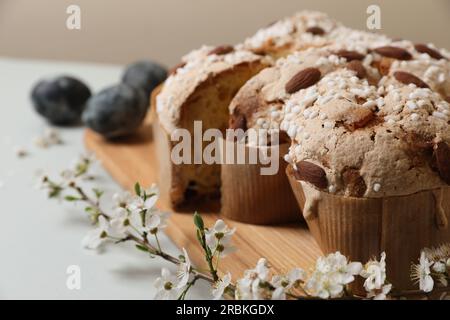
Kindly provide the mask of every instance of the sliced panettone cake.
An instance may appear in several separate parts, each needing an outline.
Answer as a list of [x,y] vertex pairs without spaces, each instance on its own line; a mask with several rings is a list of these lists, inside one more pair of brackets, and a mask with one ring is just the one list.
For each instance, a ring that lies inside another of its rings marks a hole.
[[192,164],[175,164],[169,157],[176,143],[168,139],[177,129],[186,129],[193,133],[195,120],[202,121],[202,132],[212,127],[224,131],[229,123],[228,106],[234,96],[243,85],[261,70],[272,65],[276,59],[297,50],[329,44],[339,25],[323,13],[303,11],[261,30],[242,44],[235,46],[203,47],[190,53],[183,58],[181,64],[174,69],[171,75],[164,84],[156,100],[156,108],[160,126],[156,127],[164,130],[164,134],[159,133],[160,156],[163,178],[161,183],[166,186],[170,202],[174,207],[183,203],[188,196],[214,196],[219,193],[220,181],[220,165],[202,163]]
[[[202,157],[202,149],[194,149],[194,121],[201,121],[200,135],[208,129],[214,128],[223,131],[227,128],[229,119],[228,112],[228,105],[236,93],[245,82],[264,68],[268,66],[270,62],[263,57],[244,50],[237,50],[232,47],[205,47],[191,53],[182,59],[184,64],[177,68],[164,84],[162,89],[156,100],[156,105],[160,131],[156,140],[160,147],[161,166],[164,182],[162,186],[168,194],[170,203],[174,206],[182,204],[187,197],[201,197],[218,196],[220,185],[220,164],[205,164]],[[181,164],[171,159],[172,149],[180,141],[172,141],[171,135],[177,135],[177,129],[186,129],[192,135],[190,159]]]

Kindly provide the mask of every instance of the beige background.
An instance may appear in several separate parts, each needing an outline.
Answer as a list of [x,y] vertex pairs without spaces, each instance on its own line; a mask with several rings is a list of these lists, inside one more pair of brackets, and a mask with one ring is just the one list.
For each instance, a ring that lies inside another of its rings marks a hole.
[[[434,43],[439,46],[450,49],[450,0],[386,0],[382,1],[348,0],[170,0],[0,0],[0,55],[5,56],[118,63],[125,63],[142,58],[152,58],[165,64],[172,65],[178,62],[181,55],[203,44],[216,44],[235,43],[252,34],[260,27],[300,9],[315,9],[324,11],[351,27],[362,29],[366,28],[366,9],[369,4],[379,4],[382,11],[382,32],[392,36]],[[67,16],[65,12],[68,4],[79,4],[82,10],[82,29],[78,31],[67,30],[65,26]]]

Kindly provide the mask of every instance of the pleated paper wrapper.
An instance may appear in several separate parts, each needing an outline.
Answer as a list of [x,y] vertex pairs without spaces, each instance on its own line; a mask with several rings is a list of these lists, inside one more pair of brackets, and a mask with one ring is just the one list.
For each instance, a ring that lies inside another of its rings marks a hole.
[[[297,221],[301,220],[301,213],[285,173],[286,165],[282,155],[287,154],[288,144],[283,144],[279,146],[253,146],[222,139],[221,144],[222,163],[221,168],[221,214],[225,217],[236,221],[253,224],[270,225]],[[270,164],[265,165],[266,161],[261,161],[261,152],[278,158],[278,170],[273,174],[263,174],[263,168],[267,169]],[[226,161],[225,154],[232,148],[234,156],[238,154],[238,148],[245,151],[245,161],[237,162],[237,155],[233,161]],[[249,161],[251,152],[258,154],[257,161]]]
[[339,251],[353,261],[366,262],[375,256],[379,259],[381,252],[386,252],[387,279],[398,290],[418,289],[418,285],[410,279],[410,272],[412,263],[418,263],[422,248],[431,248],[450,242],[450,187],[420,192],[411,195],[379,198],[357,198],[333,195],[318,190],[308,183],[301,181],[297,181],[293,174],[293,168],[289,165],[286,172],[295,195],[311,232],[322,250],[326,254]]

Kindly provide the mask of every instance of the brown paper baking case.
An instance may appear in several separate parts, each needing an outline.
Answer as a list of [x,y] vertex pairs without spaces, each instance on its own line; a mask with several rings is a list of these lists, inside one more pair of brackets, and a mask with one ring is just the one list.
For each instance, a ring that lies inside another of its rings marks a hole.
[[387,278],[397,290],[417,289],[418,287],[410,278],[411,263],[417,263],[422,249],[434,247],[450,242],[450,230],[449,226],[450,212],[450,187],[420,192],[411,195],[379,198],[357,198],[333,195],[316,189],[308,183],[296,180],[293,174],[293,170],[290,165],[287,169],[287,174],[293,190],[311,232],[325,254],[339,251],[353,261],[367,262],[371,257],[379,257],[382,251],[386,252],[387,272]]
[[[246,157],[245,162],[241,164],[237,163],[227,163],[222,158],[221,173],[221,214],[225,217],[236,221],[253,224],[267,225],[299,221],[300,210],[290,187],[289,182],[285,174],[286,163],[282,157],[287,153],[288,144],[283,144],[279,146],[278,160],[279,166],[275,175],[261,175],[261,169],[268,166],[259,162],[255,163],[250,161],[248,155],[252,152],[259,152],[258,148],[264,148],[266,152],[274,152],[274,147],[253,147],[244,145]],[[234,154],[237,154],[238,144],[232,141],[222,139],[222,155],[231,148],[235,149]]]

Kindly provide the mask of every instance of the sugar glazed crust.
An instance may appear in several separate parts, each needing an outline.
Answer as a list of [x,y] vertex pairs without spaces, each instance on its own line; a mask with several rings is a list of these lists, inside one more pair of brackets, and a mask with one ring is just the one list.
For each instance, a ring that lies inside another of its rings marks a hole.
[[408,41],[394,41],[384,36],[338,27],[340,33],[336,41],[321,48],[311,48],[291,55],[277,61],[276,66],[266,69],[250,80],[238,93],[230,106],[231,127],[244,123],[246,127],[269,131],[279,129],[291,138],[292,144],[285,158],[296,170],[297,179],[309,182],[317,188],[335,194],[356,197],[382,197],[412,194],[424,190],[436,189],[450,184],[450,74],[449,51],[440,50],[429,44],[414,44]]
[[172,73],[164,83],[162,90],[156,99],[156,107],[160,123],[167,132],[169,133],[179,127],[183,106],[199,86],[207,81],[224,72],[232,70],[244,64],[257,64],[262,63],[269,65],[270,61],[249,51],[227,46],[211,47],[213,46],[204,46],[199,49],[191,52],[182,58],[182,63],[173,69]]
[[314,47],[322,47],[337,37],[336,31],[341,25],[324,13],[313,11],[300,11],[292,16],[282,19],[271,24],[265,28],[260,29],[255,35],[246,39],[243,44],[243,48],[247,49],[259,54],[264,54],[279,57],[283,56],[287,53],[313,46]]

